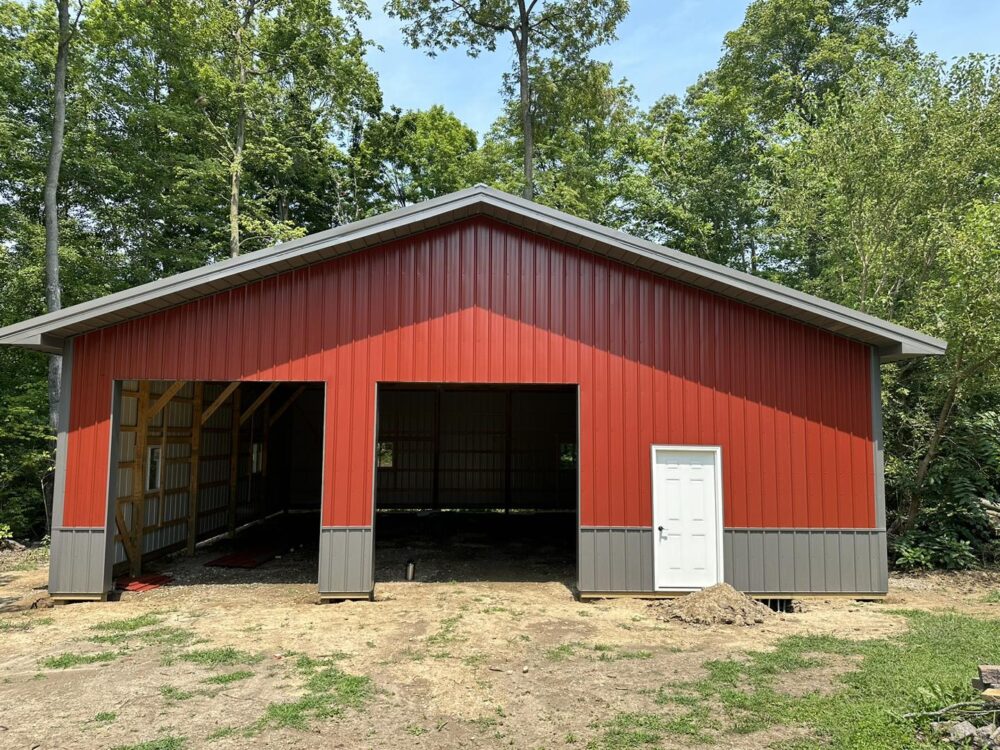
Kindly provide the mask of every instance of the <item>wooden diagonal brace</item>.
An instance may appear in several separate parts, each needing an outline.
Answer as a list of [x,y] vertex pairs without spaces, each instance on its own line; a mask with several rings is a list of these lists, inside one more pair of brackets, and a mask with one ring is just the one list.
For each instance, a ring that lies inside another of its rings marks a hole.
[[281,383],[273,382],[261,394],[247,409],[240,417],[239,424],[242,425],[248,421],[252,417],[255,412],[267,399]]
[[269,417],[268,426],[273,426],[302,394],[306,389],[306,385],[302,385],[293,392],[293,394]]
[[217,398],[207,407],[203,410],[201,418],[201,424],[204,425],[211,417],[226,401],[233,392],[240,386],[241,382],[237,381],[229,384]]

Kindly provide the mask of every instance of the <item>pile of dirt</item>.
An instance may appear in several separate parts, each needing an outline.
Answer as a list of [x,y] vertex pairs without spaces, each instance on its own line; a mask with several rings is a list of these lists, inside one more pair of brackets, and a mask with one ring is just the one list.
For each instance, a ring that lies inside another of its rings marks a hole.
[[751,626],[763,623],[774,614],[768,607],[738,591],[728,584],[720,583],[699,591],[674,599],[657,601],[649,605],[655,612],[657,618],[666,621],[677,620],[688,624],[705,625],[728,625]]

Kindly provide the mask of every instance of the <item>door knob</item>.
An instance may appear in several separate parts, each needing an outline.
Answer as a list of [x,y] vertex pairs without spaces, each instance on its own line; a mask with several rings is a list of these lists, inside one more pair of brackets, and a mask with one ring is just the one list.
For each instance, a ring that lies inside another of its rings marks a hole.
[[658,526],[658,530],[661,534],[664,530],[664,527],[661,525],[662,526]]

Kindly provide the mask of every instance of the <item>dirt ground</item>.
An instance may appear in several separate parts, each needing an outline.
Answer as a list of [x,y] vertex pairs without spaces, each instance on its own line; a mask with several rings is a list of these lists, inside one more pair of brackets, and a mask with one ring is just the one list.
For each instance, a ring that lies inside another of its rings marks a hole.
[[[905,619],[891,612],[900,608],[953,609],[982,616],[1000,616],[1000,606],[983,600],[1000,586],[996,572],[892,578],[889,599],[879,603],[809,600],[801,613],[775,615],[757,627],[701,627],[661,621],[642,600],[577,601],[566,581],[390,582],[377,584],[375,601],[317,605],[312,550],[298,550],[251,571],[205,568],[209,553],[160,563],[158,568],[176,577],[173,584],[153,591],[122,594],[120,601],[45,607],[47,569],[28,560],[0,559],[0,748],[108,748],[183,736],[185,748],[583,748],[620,712],[649,711],[654,691],[667,682],[702,678],[704,661],[761,649],[791,634],[827,634],[852,638],[888,637],[905,629]],[[310,720],[302,727],[272,726],[247,733],[272,705],[298,700],[308,690],[295,662],[300,655],[332,661],[343,672],[370,678],[371,694],[360,707],[346,706],[339,716]],[[244,666],[197,664],[177,657],[187,650],[233,647],[260,659]],[[88,640],[107,631],[94,626],[151,614],[156,623],[109,645]],[[852,669],[849,660],[809,677],[809,687],[790,680],[781,690],[830,689],[829,676]],[[781,737],[771,731],[725,738],[726,747],[761,748]],[[109,653],[109,661],[53,669],[47,657]],[[179,643],[142,638],[143,631],[182,633]],[[211,678],[241,670],[252,674],[228,684],[207,683]],[[396,571],[402,552],[381,563]]]

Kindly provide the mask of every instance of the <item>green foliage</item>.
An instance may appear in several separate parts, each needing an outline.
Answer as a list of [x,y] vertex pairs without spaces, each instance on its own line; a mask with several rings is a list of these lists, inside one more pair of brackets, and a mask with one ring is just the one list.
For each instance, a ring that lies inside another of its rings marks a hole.
[[137,744],[116,746],[110,750],[183,750],[186,744],[186,739],[182,737],[169,736],[163,738],[142,742]]
[[211,676],[203,680],[204,683],[226,685],[247,679],[253,676],[253,672],[246,670],[239,670],[234,672],[218,675]]

